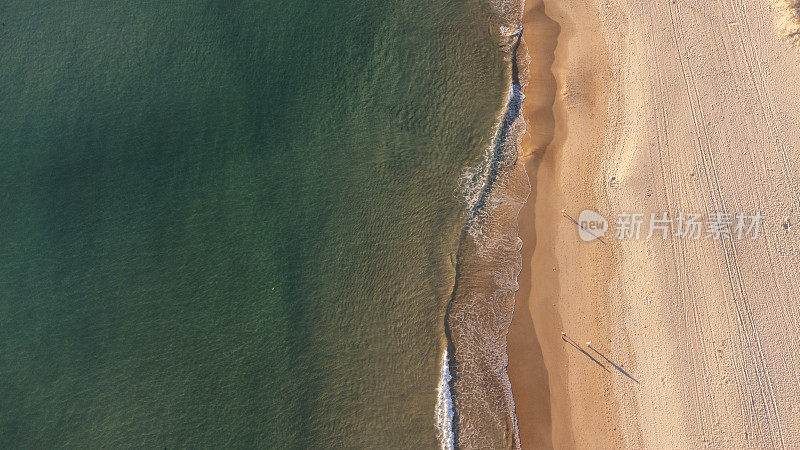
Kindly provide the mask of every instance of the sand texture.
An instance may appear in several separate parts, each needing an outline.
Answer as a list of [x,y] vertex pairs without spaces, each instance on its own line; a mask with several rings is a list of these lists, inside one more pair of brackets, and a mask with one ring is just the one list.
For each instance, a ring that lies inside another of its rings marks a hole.
[[[555,84],[549,97],[536,94],[536,77],[547,80],[547,72],[534,73],[525,110],[532,134],[526,141],[526,165],[534,191],[520,218],[524,265],[509,342],[509,367],[523,447],[593,447],[790,447],[800,445],[800,224],[800,53],[780,26],[787,12],[769,0],[683,1],[562,0],[544,2],[545,21],[530,4],[525,38],[533,59],[552,58],[549,75]],[[619,213],[662,214],[699,213],[705,220],[714,212],[763,215],[759,237],[708,239],[671,236],[647,238],[647,219],[640,239],[615,239],[614,228]],[[606,243],[580,241],[575,225],[560,214],[563,208],[573,218],[586,208],[597,211],[612,222]],[[536,23],[557,28],[553,51],[531,43]],[[536,120],[537,114],[551,124],[549,129]]]

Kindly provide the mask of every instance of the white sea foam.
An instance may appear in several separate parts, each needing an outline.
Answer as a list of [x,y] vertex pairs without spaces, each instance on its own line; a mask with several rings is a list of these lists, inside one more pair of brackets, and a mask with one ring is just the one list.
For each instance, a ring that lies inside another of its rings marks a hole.
[[[528,77],[529,55],[516,53],[521,21],[522,2],[500,0],[498,8],[502,16],[510,18],[499,31],[500,38],[518,72],[508,87],[508,98],[506,106],[498,118],[493,142],[486,152],[486,159],[476,166],[467,169],[461,179],[462,194],[467,208],[466,237],[473,242],[462,241],[458,278],[464,281],[455,291],[447,314],[451,332],[450,338],[456,350],[451,357],[457,360],[458,382],[440,384],[440,405],[442,401],[442,385],[446,388],[451,408],[457,408],[458,414],[454,420],[452,410],[447,419],[456,422],[458,445],[477,448],[520,447],[514,401],[506,369],[508,363],[506,335],[513,315],[517,278],[522,266],[520,251],[522,242],[518,234],[518,215],[530,192],[530,182],[523,165],[519,164],[521,155],[520,142],[526,127],[521,108]],[[450,388],[458,396],[450,399]]]
[[454,447],[454,442],[453,421],[454,409],[450,387],[451,376],[449,366],[449,359],[447,349],[445,349],[442,356],[439,385],[437,391],[436,418],[436,425],[439,439],[442,450],[452,450]]

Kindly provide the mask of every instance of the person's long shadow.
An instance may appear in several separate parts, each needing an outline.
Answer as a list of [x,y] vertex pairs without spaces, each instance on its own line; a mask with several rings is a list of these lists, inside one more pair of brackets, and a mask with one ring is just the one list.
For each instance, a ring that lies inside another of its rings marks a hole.
[[633,381],[638,384],[640,384],[640,382],[629,374],[624,369],[613,362],[595,348],[594,347],[590,347],[591,349],[605,360],[620,372],[629,378]]
[[587,352],[578,344],[573,340],[566,335],[562,333],[562,340],[568,343],[588,357],[607,372],[611,373],[606,366]]

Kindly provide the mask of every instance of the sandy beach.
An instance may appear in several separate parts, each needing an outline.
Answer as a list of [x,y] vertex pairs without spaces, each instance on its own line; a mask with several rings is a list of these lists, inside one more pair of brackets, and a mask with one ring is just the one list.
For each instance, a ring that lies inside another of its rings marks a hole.
[[[529,132],[524,142],[526,167],[534,191],[520,215],[523,264],[513,323],[508,338],[509,368],[523,447],[721,447],[792,446],[800,443],[800,294],[799,185],[800,108],[800,54],[791,33],[796,14],[786,8],[794,2],[763,0],[641,2],[632,0],[527,1],[524,38],[533,60],[524,108]],[[738,217],[761,217],[757,235],[705,237],[716,212],[730,214],[732,232]],[[603,241],[583,242],[573,221],[587,208],[608,219],[609,229]],[[614,233],[623,214],[641,214],[645,218],[639,238],[619,239]],[[701,237],[677,236],[679,215],[700,214],[705,223]],[[649,215],[667,212],[671,221],[666,239],[658,232],[648,238]]]

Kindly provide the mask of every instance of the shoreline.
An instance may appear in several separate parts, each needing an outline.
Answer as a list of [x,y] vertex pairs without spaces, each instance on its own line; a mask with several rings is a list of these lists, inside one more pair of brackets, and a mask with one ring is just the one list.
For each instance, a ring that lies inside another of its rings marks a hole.
[[472,181],[480,180],[480,190],[468,186],[466,191],[476,195],[467,195],[468,214],[455,260],[455,280],[445,318],[448,349],[452,349],[450,364],[451,379],[450,384],[454,408],[453,421],[454,446],[471,448],[520,447],[513,396],[507,373],[507,331],[512,320],[517,279],[522,263],[519,251],[522,244],[518,236],[517,217],[528,195],[530,186],[524,167],[518,164],[525,125],[521,112],[527,81],[528,58],[517,21],[513,28],[501,27],[499,41],[508,63],[510,80],[506,102],[495,131],[491,149],[483,165],[475,168]]
[[542,0],[526,0],[523,18],[525,50],[531,59],[529,66],[529,82],[523,107],[523,113],[527,129],[522,141],[523,154],[521,160],[531,184],[531,192],[518,217],[519,235],[523,242],[521,252],[523,267],[518,277],[519,289],[516,293],[514,312],[507,337],[507,348],[509,363],[507,368],[515,403],[515,411],[521,444],[526,447],[552,447],[552,422],[550,400],[551,393],[548,373],[530,310],[531,275],[530,261],[537,244],[534,222],[531,213],[538,196],[537,170],[542,161],[543,152],[553,139],[555,124],[553,105],[556,93],[556,83],[550,68],[554,59],[560,27],[545,14]]
[[528,447],[560,447],[589,446],[598,442],[621,443],[622,437],[614,394],[613,379],[598,371],[591,359],[561,338],[561,329],[579,344],[591,340],[599,345],[610,340],[608,283],[613,277],[617,263],[611,247],[598,242],[586,243],[579,239],[575,227],[561,216],[562,208],[575,217],[584,209],[600,210],[597,193],[605,139],[610,71],[606,45],[591,3],[585,0],[570,1],[562,5],[549,0],[528,0],[524,16],[526,44],[533,61],[524,109],[528,130],[523,142],[525,167],[532,184],[532,194],[519,216],[520,236],[523,241],[523,270],[519,278],[520,288],[508,340],[509,368],[522,445]]

